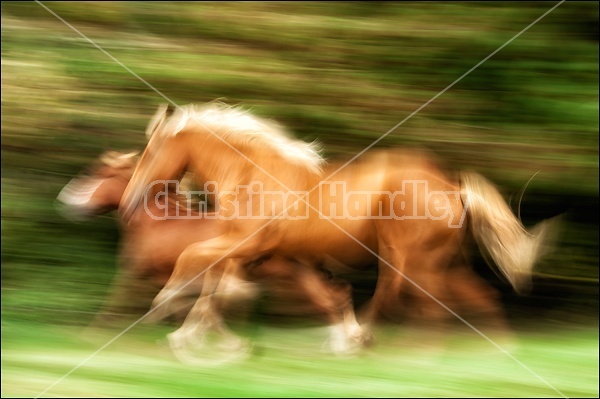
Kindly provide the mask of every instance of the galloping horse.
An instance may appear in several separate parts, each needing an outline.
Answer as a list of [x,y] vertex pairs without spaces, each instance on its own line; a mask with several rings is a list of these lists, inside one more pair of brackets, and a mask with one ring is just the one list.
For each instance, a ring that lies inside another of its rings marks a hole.
[[[200,214],[192,213],[193,218],[162,219],[157,217],[166,210],[172,214],[178,211],[187,214],[193,211],[175,189],[170,189],[167,196],[149,204],[148,213],[141,213],[134,223],[121,224],[123,235],[119,260],[122,266],[113,285],[113,292],[95,324],[104,325],[111,320],[111,315],[130,313],[140,307],[147,310],[151,300],[166,283],[171,274],[177,258],[189,244],[216,237],[223,233],[227,222],[218,219],[204,218]],[[63,188],[57,198],[66,217],[73,219],[80,219],[88,216],[116,210],[138,160],[136,153],[123,153],[108,151],[102,155],[88,173],[73,179]],[[337,282],[333,285],[324,279],[324,275],[314,268],[307,268],[289,259],[274,257],[253,265],[247,275],[226,275],[230,296],[251,297],[255,290],[251,284],[238,281],[242,277],[251,281],[276,283],[282,281],[295,284],[294,290],[310,301],[313,310],[327,315],[337,306],[346,306],[347,294],[338,291],[347,289]],[[180,204],[187,209],[177,209]]]
[[[384,307],[394,305],[405,279],[439,303],[445,300],[448,288],[437,279],[461,256],[460,250],[469,221],[475,238],[516,290],[524,290],[529,283],[531,271],[540,254],[549,225],[542,221],[531,235],[514,216],[495,187],[477,173],[461,173],[459,178],[451,176],[441,169],[428,154],[396,150],[382,150],[364,155],[354,162],[326,165],[314,146],[291,138],[276,126],[239,110],[217,104],[202,106],[189,105],[175,110],[161,108],[148,126],[151,137],[122,199],[120,210],[125,220],[131,220],[144,199],[153,193],[153,183],[179,178],[184,171],[193,171],[199,185],[210,181],[217,200],[219,217],[228,220],[228,228],[221,236],[189,246],[181,255],[171,277],[153,303],[158,307],[179,297],[186,285],[205,269],[232,259],[243,259],[247,262],[267,254],[273,254],[306,259],[329,256],[348,266],[375,254],[379,257],[379,276],[366,321],[370,321]],[[201,331],[205,313],[211,308],[210,295],[216,291],[203,288],[203,292],[180,329],[170,335],[171,348],[178,351],[187,348]],[[360,327],[343,323],[344,315],[340,313],[333,339],[362,342],[367,332]],[[441,305],[428,308],[429,317],[438,318],[447,315]]]
[[[113,291],[94,324],[105,325],[113,320],[113,315],[132,314],[147,310],[152,299],[165,284],[172,273],[177,257],[189,244],[218,236],[223,231],[223,224],[220,220],[203,218],[193,222],[184,219],[162,220],[145,217],[132,224],[119,223],[123,233],[119,261],[122,265],[113,284]],[[71,180],[61,191],[58,197],[61,213],[68,218],[77,220],[116,210],[132,175],[138,160],[137,152],[126,153],[108,151],[103,153],[87,172]],[[461,258],[461,262],[450,267],[446,275],[438,277],[438,280],[445,281],[450,291],[449,295],[456,305],[484,313],[497,328],[505,328],[505,321],[500,306],[490,286],[489,288]],[[290,261],[276,257],[252,269],[247,278],[260,282],[269,281],[268,289],[274,290],[286,283],[286,287],[277,291],[280,295],[275,299],[288,299],[281,311],[289,314],[294,308],[290,308],[291,294],[310,300],[310,310],[329,313],[330,309],[317,289],[306,293],[307,281],[299,286],[305,290],[298,292],[297,276],[289,275],[295,271]],[[168,197],[162,199],[167,207],[176,207],[182,199],[176,196],[176,190],[171,190]],[[418,314],[419,303],[412,302],[412,308],[402,307],[403,314]],[[316,288],[323,288],[317,279]],[[318,273],[313,279],[319,278]],[[180,191],[185,191],[183,186]]]

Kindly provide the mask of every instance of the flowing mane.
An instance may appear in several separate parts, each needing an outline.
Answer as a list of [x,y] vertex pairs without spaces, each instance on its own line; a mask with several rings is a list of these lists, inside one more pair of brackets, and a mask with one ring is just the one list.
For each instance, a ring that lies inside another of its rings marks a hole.
[[213,102],[206,104],[189,104],[175,109],[170,116],[166,109],[157,113],[149,125],[146,134],[150,136],[155,134],[168,135],[176,135],[185,129],[216,134],[231,144],[242,144],[265,145],[277,152],[284,158],[293,163],[303,165],[314,173],[320,174],[325,161],[321,154],[321,148],[316,142],[308,143],[294,138],[286,131],[275,123],[252,115],[247,110],[217,102]]

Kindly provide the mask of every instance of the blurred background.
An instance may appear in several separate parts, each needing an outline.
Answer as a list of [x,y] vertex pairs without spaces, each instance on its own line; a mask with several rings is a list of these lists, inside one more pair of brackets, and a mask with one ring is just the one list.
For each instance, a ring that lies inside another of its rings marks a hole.
[[[47,2],[50,9],[177,104],[215,100],[242,105],[256,114],[277,121],[302,140],[320,140],[327,156],[350,156],[358,153],[557,3],[476,2],[440,3],[351,2],[345,3],[257,2]],[[64,219],[55,209],[55,198],[65,184],[106,150],[143,150],[145,127],[163,98],[37,3],[2,2],[2,323],[3,369],[13,373],[3,379],[3,394],[31,396],[26,376],[37,375],[40,392],[87,355],[84,351],[53,368],[23,354],[53,347],[59,359],[74,341],[63,335],[66,328],[85,327],[102,304],[116,271],[119,231],[113,214],[78,224]],[[577,347],[588,357],[576,364],[586,381],[564,380],[574,396],[597,396],[597,356],[572,342],[585,342],[597,352],[598,280],[598,3],[573,1],[564,3],[380,142],[378,147],[397,146],[428,148],[453,168],[477,170],[498,185],[516,215],[517,211],[527,227],[545,218],[562,215],[562,228],[554,251],[536,267],[533,293],[519,298],[475,254],[474,267],[500,292],[512,325],[545,335],[566,328],[574,341],[532,340],[530,348]],[[353,390],[336,380],[320,386],[308,386],[291,378],[271,379],[271,390],[252,385],[251,374],[236,392],[223,376],[212,371],[212,385],[186,385],[160,391],[158,380],[134,379],[134,384],[156,384],[153,395],[262,396],[326,395],[375,396],[398,395],[401,384],[387,385],[389,380],[368,380],[372,385]],[[402,390],[417,396],[490,395],[557,395],[539,380],[529,381],[531,390],[498,391],[476,381],[455,387],[440,373],[436,390]],[[64,381],[62,395],[147,395],[149,391],[106,387],[128,374],[124,371],[91,390],[84,382],[71,392]],[[553,358],[565,366],[573,357],[559,349],[546,360],[529,359],[551,367]],[[357,298],[366,297],[373,279],[355,280]],[[267,323],[276,319],[266,306],[258,319]],[[323,375],[317,365],[293,376]],[[261,364],[273,375],[277,363]],[[148,341],[145,352],[152,353],[154,341]],[[169,370],[179,370],[173,361]]]

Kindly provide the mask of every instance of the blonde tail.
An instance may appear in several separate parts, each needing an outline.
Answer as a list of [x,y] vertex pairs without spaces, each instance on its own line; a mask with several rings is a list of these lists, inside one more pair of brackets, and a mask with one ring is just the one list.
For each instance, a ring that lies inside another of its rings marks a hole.
[[[462,197],[468,212],[473,233],[482,252],[487,252],[496,265],[518,293],[527,292],[531,286],[531,276],[534,265],[542,255],[551,231],[553,230],[553,223],[548,220],[540,223],[529,232],[525,228],[512,212],[497,189],[485,177],[473,172],[462,172],[461,177]],[[492,263],[486,257],[488,264]]]

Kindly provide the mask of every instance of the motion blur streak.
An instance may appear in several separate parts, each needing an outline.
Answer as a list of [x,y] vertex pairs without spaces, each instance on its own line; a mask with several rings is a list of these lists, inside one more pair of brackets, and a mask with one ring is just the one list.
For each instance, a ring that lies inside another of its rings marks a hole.
[[[351,159],[412,113],[421,110],[366,152],[399,148],[431,152],[447,172],[471,170],[491,181],[528,232],[541,221],[561,216],[561,227],[551,252],[534,265],[529,294],[517,295],[498,269],[489,267],[476,245],[464,245],[464,261],[457,261],[437,281],[445,290],[443,303],[500,345],[526,365],[568,397],[598,396],[598,3],[566,1],[428,104],[438,93],[558,3],[424,3],[364,2],[334,3],[51,2],[53,12],[177,104],[204,103],[218,99],[280,124],[295,138],[322,146],[325,159]],[[76,191],[66,190],[58,202],[59,193],[74,178],[85,178],[99,171],[99,156],[107,150],[142,153],[147,143],[144,131],[158,104],[166,100],[35,2],[2,2],[2,396],[36,396],[121,331],[97,327],[138,318],[149,309],[154,294],[166,283],[173,265],[162,250],[182,238],[173,231],[135,256],[126,253],[127,242],[153,242],[129,235],[109,208],[94,208],[73,202]],[[557,394],[457,321],[435,322],[435,303],[405,283],[397,305],[382,310],[380,322],[372,328],[376,340],[356,357],[337,358],[330,353],[330,313],[314,303],[312,295],[350,292],[360,326],[378,279],[376,260],[366,256],[361,270],[350,269],[336,259],[289,259],[284,262],[314,265],[314,273],[297,273],[308,281],[324,281],[328,289],[305,292],[278,267],[259,259],[247,268],[256,274],[244,302],[223,300],[225,326],[254,345],[245,360],[216,368],[183,366],[169,351],[164,337],[179,327],[195,296],[163,324],[138,324],[49,391],[52,396],[363,396],[514,396],[537,397]],[[140,279],[126,279],[131,267],[141,273]],[[354,260],[355,246],[340,249]],[[523,186],[537,170],[519,202]],[[198,195],[193,201],[215,201]],[[209,228],[194,234],[213,234]]]

